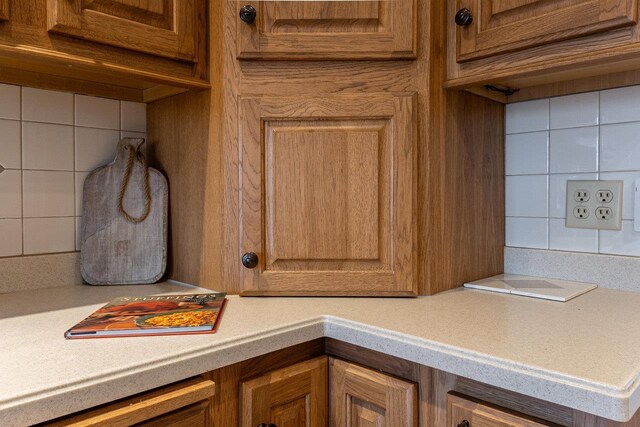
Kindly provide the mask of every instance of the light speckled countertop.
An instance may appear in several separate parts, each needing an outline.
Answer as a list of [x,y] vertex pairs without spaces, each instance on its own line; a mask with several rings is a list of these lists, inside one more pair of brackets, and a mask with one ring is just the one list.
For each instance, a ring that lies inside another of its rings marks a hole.
[[64,340],[64,331],[116,296],[199,292],[193,288],[173,282],[150,286],[108,287],[72,286],[0,295],[0,423],[4,426],[34,423],[87,408],[292,345],[325,336],[386,353],[473,379],[619,421],[627,421],[640,406],[639,378],[640,366],[640,293],[599,289],[565,303],[547,301],[460,288],[434,296],[414,299],[300,298],[242,298],[231,296],[218,333],[210,335],[123,338],[88,340]]

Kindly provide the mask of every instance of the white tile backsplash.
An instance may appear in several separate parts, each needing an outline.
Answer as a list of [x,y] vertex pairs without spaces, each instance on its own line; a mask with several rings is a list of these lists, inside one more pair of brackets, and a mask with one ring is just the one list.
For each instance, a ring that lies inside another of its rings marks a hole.
[[120,102],[116,100],[82,95],[75,95],[75,126],[120,130]]
[[24,255],[28,255],[50,253],[75,251],[75,224],[74,217],[63,217],[61,218],[24,218],[23,225]]
[[74,153],[73,140],[74,130],[72,126],[65,125],[31,122],[22,122],[22,159],[23,169],[47,170],[74,171]]
[[548,175],[525,175],[523,176],[507,176],[505,181],[506,189],[506,215],[510,217],[537,217],[546,218],[548,215]]
[[21,110],[21,90],[20,86],[0,84],[0,118],[7,119],[20,120]]
[[0,84],[0,165],[5,169],[0,176],[0,257],[53,253],[79,250],[79,229],[81,220],[83,183],[89,172],[112,161],[119,139],[123,137],[146,137],[146,105],[142,103],[128,102],[55,91]]
[[545,218],[526,218],[506,217],[506,223],[505,238],[507,246],[529,248],[548,249],[548,226],[549,220]]
[[[629,87],[509,104],[506,109],[505,168],[506,180],[506,246],[576,252],[597,253],[615,255],[640,256],[640,232],[634,232],[634,182],[640,178],[640,86]],[[598,180],[623,180],[623,226],[621,231],[603,231],[565,228],[566,210],[566,180]],[[542,200],[544,179],[548,179],[546,194],[546,213],[544,213],[545,204]],[[545,151],[545,138],[548,133],[548,150]]]
[[19,170],[6,170],[0,174],[0,219],[15,218],[22,218],[22,172]]
[[[0,165],[6,169],[21,169],[21,130],[20,121],[10,120],[4,120],[0,119]],[[0,105],[3,103],[0,100]]]
[[600,94],[600,124],[606,124],[640,121],[640,102],[637,101],[640,99],[640,86],[634,86],[632,87],[625,87],[602,91]]
[[599,123],[599,92],[591,92],[552,98],[550,100],[550,129],[563,129],[577,127],[582,127],[596,125]]
[[0,219],[0,237],[0,257],[4,257],[21,255],[23,248],[22,241],[23,237],[22,232],[22,219]]
[[22,120],[49,123],[67,124],[69,125],[73,124],[73,94],[69,93],[47,90],[24,87],[22,89]]
[[575,128],[556,130],[550,131],[550,173],[565,173],[596,172],[598,169],[598,127],[584,127],[580,128]]
[[543,174],[548,173],[548,165],[549,157],[548,153],[549,145],[549,131],[541,131],[506,135],[505,142],[506,170],[506,175]]
[[549,99],[538,100],[511,104],[506,105],[506,121],[505,126],[507,134],[549,130]]

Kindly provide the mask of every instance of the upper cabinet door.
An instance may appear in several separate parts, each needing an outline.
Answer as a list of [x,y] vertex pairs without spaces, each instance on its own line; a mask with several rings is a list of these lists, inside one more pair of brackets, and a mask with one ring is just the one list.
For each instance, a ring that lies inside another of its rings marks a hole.
[[197,28],[198,14],[202,12],[203,0],[47,0],[49,31],[159,56],[195,62],[197,45]]
[[238,18],[238,58],[267,59],[338,59],[411,58],[415,57],[416,9],[415,0],[323,1],[252,1],[238,0],[238,10],[248,4],[256,10],[255,20]]
[[270,97],[242,99],[240,103],[240,199],[241,253],[237,256],[243,258],[242,285],[244,295],[415,295],[414,270],[414,238],[416,134],[414,97],[370,94],[311,97]]
[[637,18],[637,0],[449,0],[456,2],[456,16],[450,16],[450,25],[457,25],[457,62],[462,62],[512,51],[520,50],[536,46],[633,25]]

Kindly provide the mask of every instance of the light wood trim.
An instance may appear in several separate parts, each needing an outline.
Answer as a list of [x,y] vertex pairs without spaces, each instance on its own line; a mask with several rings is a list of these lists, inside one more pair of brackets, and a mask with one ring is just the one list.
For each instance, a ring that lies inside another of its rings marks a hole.
[[48,424],[52,426],[83,427],[95,427],[121,425],[130,425],[142,422],[201,401],[209,399],[215,395],[215,382],[202,378],[196,378],[159,389],[86,412]]
[[185,88],[162,85],[155,85],[142,91],[142,102],[149,103],[183,93],[189,90]]

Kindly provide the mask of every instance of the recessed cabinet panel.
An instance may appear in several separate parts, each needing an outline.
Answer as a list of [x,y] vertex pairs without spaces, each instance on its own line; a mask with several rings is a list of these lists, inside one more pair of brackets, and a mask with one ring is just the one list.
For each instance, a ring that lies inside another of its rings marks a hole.
[[470,427],[544,427],[557,426],[555,424],[533,418],[522,414],[468,398],[455,394],[449,394],[447,397],[447,405],[448,419],[447,426],[455,426],[464,425],[465,420]]
[[241,386],[242,392],[241,427],[254,427],[262,424],[274,424],[279,427],[326,427],[328,404],[328,364],[326,355],[315,359],[271,372],[254,379],[243,382]]
[[241,173],[241,249],[243,253],[255,253],[260,261],[255,268],[242,268],[244,294],[372,294],[410,294],[414,293],[413,272],[413,226],[415,142],[413,96],[357,95],[313,98],[248,98],[241,101],[240,155]]
[[[322,59],[331,58],[350,59],[415,57],[415,0],[372,0],[366,1],[258,1],[250,4],[256,9],[256,17],[252,24],[238,20],[238,54],[239,58],[272,59]],[[239,9],[248,3],[243,0],[237,3]]]
[[0,21],[4,21],[9,20],[10,16],[9,8],[10,8],[9,0],[0,0]]
[[330,404],[331,410],[330,427],[358,427],[381,426],[406,427],[417,427],[418,423],[417,398],[417,388],[415,384],[392,377],[388,375],[337,359],[330,359]]
[[[637,20],[637,0],[449,0],[456,2],[456,11],[468,10],[467,19],[456,20],[456,17],[450,16],[450,25],[457,25],[457,61],[462,62],[507,52],[515,51],[619,28],[634,25]],[[472,20],[469,24],[469,13]]]
[[190,61],[195,61],[197,37],[197,13],[204,7],[201,0],[47,0],[49,31],[57,33],[155,55]]

